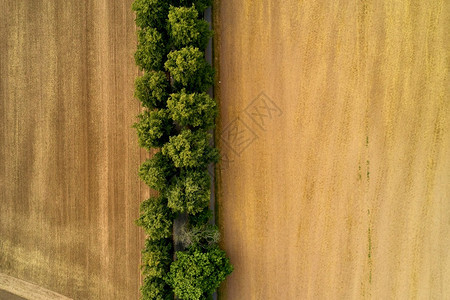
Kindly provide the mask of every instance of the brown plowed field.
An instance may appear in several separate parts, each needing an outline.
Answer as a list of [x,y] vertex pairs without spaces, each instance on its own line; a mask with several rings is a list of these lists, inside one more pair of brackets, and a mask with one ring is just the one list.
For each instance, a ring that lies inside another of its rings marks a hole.
[[138,214],[138,205],[145,197],[147,189],[140,185],[137,175],[139,163],[145,156],[138,146],[135,131],[131,127],[140,108],[138,101],[133,99],[133,84],[137,71],[133,57],[136,45],[134,15],[130,8],[132,1],[87,0],[54,1],[34,0],[24,1],[0,0],[0,221],[0,272],[28,281],[75,299],[137,299],[139,294],[139,263],[144,234],[132,223]]
[[335,299],[448,299],[450,291],[450,100],[448,75],[449,59],[449,1],[268,1],[227,0],[216,5],[215,20],[218,37],[216,44],[216,66],[221,65],[217,92],[221,105],[221,135],[218,139],[224,156],[220,173],[219,196],[219,213],[224,245],[236,269],[222,289],[224,299],[236,300]]

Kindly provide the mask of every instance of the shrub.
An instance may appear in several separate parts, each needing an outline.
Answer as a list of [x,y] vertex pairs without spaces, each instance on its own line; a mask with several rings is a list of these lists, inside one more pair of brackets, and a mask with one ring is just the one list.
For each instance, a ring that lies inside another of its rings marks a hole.
[[173,300],[173,294],[170,287],[162,279],[151,277],[145,277],[143,283],[141,287],[142,300]]
[[177,7],[171,6],[169,10],[168,19],[168,33],[173,47],[177,49],[190,45],[197,47],[203,51],[206,47],[209,39],[212,35],[212,31],[208,29],[210,24],[206,21],[198,18],[198,12],[194,5],[191,7]]
[[163,278],[169,270],[170,265],[172,261],[172,243],[170,239],[162,239],[156,241],[146,240],[146,244],[144,249],[142,251],[142,262],[141,269],[144,276],[152,277]]
[[174,212],[181,213],[186,212],[189,214],[194,214],[198,213],[208,206],[210,199],[210,178],[207,171],[197,170],[183,170],[180,175],[175,180],[168,188],[165,194],[168,200],[168,205],[172,210]]
[[192,131],[188,129],[183,129],[179,135],[170,137],[169,142],[162,147],[162,153],[170,157],[176,167],[180,168],[183,167],[191,168],[200,167],[206,167],[209,163],[218,161],[219,155],[217,150],[209,145],[209,141],[212,136],[205,130],[200,130]]
[[132,5],[132,10],[136,11],[136,20],[135,18],[136,25],[142,28],[151,27],[160,29],[164,28],[167,17],[169,5],[169,1],[165,0],[135,0]]
[[164,40],[163,36],[157,29],[148,27],[150,28],[145,28],[138,31],[138,41],[137,50],[135,54],[135,58],[136,64],[144,70],[148,71],[153,70],[162,70],[165,57],[167,53],[167,46]]
[[134,123],[134,128],[136,128],[138,136],[139,145],[149,150],[152,148],[160,147],[166,143],[169,139],[169,137],[174,130],[174,126],[172,120],[170,119],[166,110],[149,111],[148,110],[138,116],[140,122]]
[[166,105],[166,101],[169,96],[169,90],[170,86],[165,73],[161,71],[154,72],[147,72],[142,76],[137,78],[135,82],[135,97],[141,101],[143,106],[150,109],[157,108],[165,108]]
[[171,237],[172,233],[172,227],[174,216],[171,210],[167,206],[167,199],[161,196],[157,197],[153,196],[141,203],[140,208],[140,217],[136,221],[136,225],[143,227],[144,231],[149,235],[148,239],[153,241],[157,240]]
[[139,175],[142,180],[151,188],[157,191],[161,191],[167,188],[169,182],[172,176],[175,175],[175,168],[171,160],[160,152],[157,152],[152,158],[145,161],[141,166],[139,171]]
[[203,249],[192,247],[186,252],[176,252],[177,260],[172,263],[170,267],[170,271],[166,278],[167,283],[172,287],[176,296],[185,300],[192,300],[205,299],[208,295],[212,294],[224,279],[228,275],[232,272],[233,268],[225,254],[225,252],[217,248]]
[[192,93],[188,94],[183,89],[181,92],[172,94],[167,102],[167,106],[170,117],[181,126],[188,126],[206,128],[210,128],[214,126],[214,122],[217,111],[215,101],[206,93]]
[[169,71],[173,79],[175,88],[179,89],[184,88],[190,92],[196,91],[201,92],[206,91],[209,86],[213,83],[214,72],[211,66],[207,62],[204,57],[204,53],[195,47],[190,46],[179,50],[170,52],[167,57],[167,61],[165,63],[166,70]]

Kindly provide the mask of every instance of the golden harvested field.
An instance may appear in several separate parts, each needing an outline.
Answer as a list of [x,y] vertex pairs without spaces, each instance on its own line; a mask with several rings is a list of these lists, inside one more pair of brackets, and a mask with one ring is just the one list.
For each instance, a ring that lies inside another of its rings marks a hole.
[[133,99],[133,84],[137,71],[133,56],[136,46],[134,13],[130,10],[132,0],[60,1],[38,0],[21,1],[0,0],[0,235],[0,273],[26,280],[74,299],[138,299],[140,252],[143,246],[143,235],[134,222],[138,214],[138,206],[148,192],[141,184],[137,176],[138,165],[145,155],[138,146],[136,132],[131,127],[140,109],[139,101]]
[[216,65],[220,67],[217,92],[221,105],[221,135],[218,139],[223,153],[219,187],[219,215],[224,245],[236,269],[221,290],[225,299],[450,299],[450,100],[448,75],[449,59],[449,1],[268,1],[220,1],[215,10],[216,39]]

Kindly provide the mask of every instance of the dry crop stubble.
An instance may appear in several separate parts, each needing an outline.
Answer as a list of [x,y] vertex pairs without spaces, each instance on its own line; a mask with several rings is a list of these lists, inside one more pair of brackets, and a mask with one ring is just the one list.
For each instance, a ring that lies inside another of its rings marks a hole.
[[140,253],[144,243],[144,233],[134,224],[141,200],[148,197],[148,190],[136,174],[140,164],[148,154],[138,148],[136,133],[131,126],[140,110],[139,102],[133,99],[134,82],[137,72],[133,56],[136,46],[135,23],[130,1],[17,1],[1,0],[0,25],[0,66],[1,70],[0,117],[0,272],[31,282],[75,299],[135,299],[139,298],[140,266]]
[[[448,43],[449,5],[443,1],[350,2],[346,1],[232,1],[216,1],[216,50],[219,69],[220,123],[219,138],[222,154],[231,162],[220,168],[218,189],[219,217],[224,246],[236,269],[221,290],[224,299],[294,299],[441,298],[450,293],[450,258],[446,250],[450,245],[450,132],[448,77]],[[262,91],[284,112],[280,117],[265,115],[266,127],[262,128],[244,111]],[[230,124],[246,124],[257,137],[242,152],[230,146]]]

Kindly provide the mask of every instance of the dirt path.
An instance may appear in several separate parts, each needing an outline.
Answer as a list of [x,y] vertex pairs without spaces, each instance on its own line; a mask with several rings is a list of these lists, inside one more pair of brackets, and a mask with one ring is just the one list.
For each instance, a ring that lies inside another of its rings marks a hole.
[[220,54],[221,146],[224,159],[221,172],[219,217],[223,235],[223,245],[236,268],[221,291],[224,299],[443,299],[450,294],[450,135],[448,68],[449,5],[442,1],[267,1],[230,1],[221,1],[215,12],[221,27],[216,52]]
[[138,101],[133,99],[133,82],[137,72],[133,58],[136,43],[134,17],[130,7],[132,1],[77,1],[26,1],[0,0],[0,124],[0,272],[28,281],[75,299],[137,299],[139,294],[139,265],[143,234],[133,222],[138,213],[138,205],[144,198],[147,189],[141,187],[136,173],[140,162],[144,157],[137,144],[135,131],[131,127],[140,108]]
[[70,300],[73,298],[68,298],[52,291],[50,291],[40,286],[12,277],[0,273],[0,299],[5,300],[22,300],[26,299],[39,300]]

